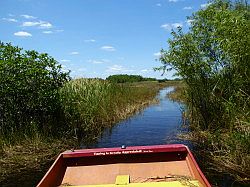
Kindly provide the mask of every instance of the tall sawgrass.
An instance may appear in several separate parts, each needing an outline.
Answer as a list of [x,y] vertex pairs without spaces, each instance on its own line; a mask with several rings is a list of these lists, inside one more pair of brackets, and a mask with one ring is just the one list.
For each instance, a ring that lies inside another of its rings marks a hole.
[[[17,139],[7,146],[6,140],[1,135],[0,140],[0,186],[7,183],[15,185],[19,184],[35,185],[40,179],[51,164],[51,160],[54,160],[56,155],[60,152],[67,149],[79,147],[79,143],[86,145],[93,143],[100,135],[105,127],[108,127],[119,121],[128,117],[141,109],[148,104],[155,101],[155,96],[162,87],[166,86],[166,84],[160,84],[156,82],[129,84],[117,84],[98,79],[78,79],[67,82],[59,91],[60,107],[59,116],[53,125],[56,130],[44,134],[36,128],[36,123],[33,130],[26,129],[25,133],[21,132],[11,139]],[[29,173],[35,173],[35,176],[30,176]]]
[[137,111],[144,105],[153,100],[160,87],[151,88],[153,87],[137,87],[126,84],[119,85],[108,81],[97,79],[76,79],[65,84],[63,88],[60,89],[60,95],[62,107],[65,119],[64,132],[73,136],[79,139],[91,140],[97,138],[105,127],[107,127],[122,119],[123,119]]

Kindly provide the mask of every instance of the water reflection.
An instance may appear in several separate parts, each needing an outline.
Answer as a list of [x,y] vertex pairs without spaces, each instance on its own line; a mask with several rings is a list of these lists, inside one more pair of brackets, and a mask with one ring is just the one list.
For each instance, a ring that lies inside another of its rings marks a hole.
[[182,120],[181,115],[181,104],[177,102],[173,102],[166,97],[167,93],[168,93],[174,90],[174,87],[168,87],[161,90],[158,95],[159,103],[148,107],[143,111],[127,120],[123,121],[112,127],[112,129],[106,129],[103,134],[94,145],[90,147],[118,147],[122,145],[130,146],[141,145],[154,145],[170,143],[183,143],[188,144],[188,142],[182,141],[177,138],[179,133],[185,129],[181,128]]
[[149,106],[138,114],[126,120],[121,122],[109,129],[107,129],[101,134],[103,135],[88,147],[119,147],[122,145],[130,146],[143,145],[151,145],[168,144],[181,143],[186,145],[190,148],[199,164],[202,170],[208,178],[210,182],[212,182],[214,186],[219,186],[223,187],[232,186],[238,187],[239,186],[244,186],[233,181],[233,178],[228,175],[222,174],[215,171],[211,172],[211,169],[208,168],[209,158],[208,158],[201,154],[205,148],[200,145],[192,144],[192,142],[179,139],[178,136],[180,133],[184,133],[188,132],[188,124],[184,126],[182,124],[182,113],[184,106],[177,102],[172,101],[165,96],[169,93],[174,90],[174,87],[168,87],[161,90],[157,97],[161,101],[157,104]]

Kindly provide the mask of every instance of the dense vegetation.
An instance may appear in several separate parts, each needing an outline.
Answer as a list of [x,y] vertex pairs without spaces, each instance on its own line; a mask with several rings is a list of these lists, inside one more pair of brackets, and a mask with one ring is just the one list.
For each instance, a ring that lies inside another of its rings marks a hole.
[[115,75],[110,75],[109,78],[108,76],[106,80],[117,83],[128,83],[126,82],[130,83],[134,82],[149,81],[155,81],[158,79],[152,78],[145,78],[139,75],[132,75],[122,74],[119,74]]
[[55,60],[47,54],[40,54],[35,51],[23,51],[21,48],[0,42],[0,119],[0,140],[12,141],[16,134],[25,136],[29,136],[39,132],[50,134],[55,130],[53,125],[60,112],[59,93],[59,89],[69,78],[68,73],[62,72],[61,67]]
[[208,7],[193,14],[189,19],[191,22],[190,30],[185,34],[180,27],[172,33],[173,38],[168,41],[169,45],[169,50],[162,50],[162,55],[160,59],[163,64],[162,68],[164,71],[168,69],[175,69],[180,77],[182,77],[186,84],[185,93],[191,127],[195,133],[194,138],[200,140],[200,146],[202,141],[205,149],[209,150],[210,157],[214,162],[212,167],[222,172],[229,173],[241,180],[249,180],[250,176],[250,90],[250,60],[249,56],[250,46],[250,6],[245,2],[232,2],[224,0],[214,0]]
[[[47,54],[40,54],[35,51],[23,51],[22,48],[16,47],[9,44],[0,43],[0,123],[0,142],[1,147],[7,144],[13,144],[27,138],[29,139],[38,135],[45,137],[75,137],[79,139],[89,137],[93,139],[97,137],[105,126],[109,126],[115,122],[125,118],[141,108],[143,106],[153,100],[160,86],[155,85],[150,88],[145,86],[139,88],[132,85],[119,85],[113,82],[117,81],[107,81],[99,79],[79,79],[70,81],[69,72],[66,73],[61,70],[61,65],[54,59]],[[147,79],[140,76],[129,75],[119,76],[112,76],[108,79],[117,80],[127,79],[131,82]],[[115,77],[122,77],[117,79]]]
[[5,185],[15,186],[20,184],[23,186],[35,186],[58,154],[63,151],[70,148],[76,148],[80,145],[87,145],[94,142],[100,135],[105,127],[109,127],[118,121],[126,118],[138,111],[150,103],[155,102],[155,96],[162,87],[167,85],[155,82],[123,84],[118,84],[111,81],[96,79],[82,79],[70,80],[69,73],[63,72],[58,62],[47,54],[41,54],[35,51],[25,51],[18,47],[6,44],[0,42],[0,186]]
[[146,86],[138,87],[134,85],[119,85],[108,81],[97,79],[76,79],[65,84],[63,88],[60,89],[61,100],[64,116],[65,114],[65,120],[67,132],[74,136],[79,138],[84,137],[85,143],[91,142],[94,139],[98,138],[98,136],[102,131],[104,127],[108,127],[122,119],[123,119],[137,111],[143,106],[152,102],[161,85],[157,84],[151,85],[150,87]]

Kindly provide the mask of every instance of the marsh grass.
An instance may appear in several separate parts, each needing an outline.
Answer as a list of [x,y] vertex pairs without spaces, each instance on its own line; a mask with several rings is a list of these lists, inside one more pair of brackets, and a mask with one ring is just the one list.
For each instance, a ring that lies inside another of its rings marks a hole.
[[77,142],[71,139],[51,139],[39,137],[35,137],[37,138],[28,139],[20,141],[18,144],[12,145],[4,146],[0,158],[0,186],[36,186],[39,181],[54,161],[60,152],[62,152],[74,146]]
[[151,103],[157,102],[155,96],[161,88],[168,86],[168,84],[155,82],[124,84],[117,84],[98,79],[79,79],[72,80],[65,84],[59,91],[61,107],[60,116],[54,124],[57,130],[50,134],[41,132],[34,123],[28,126],[33,127],[24,131],[16,132],[15,135],[5,137],[1,136],[0,141],[0,186],[7,185],[14,186],[18,185],[25,186],[35,186],[43,176],[59,153],[68,149],[74,148],[78,148],[84,144],[90,144],[99,138],[104,128],[110,127],[119,121],[129,117],[135,113],[138,112]]
[[202,169],[205,174],[214,186],[223,186],[222,184],[226,182],[228,184],[225,186],[245,186],[249,185],[250,181],[250,157],[249,151],[250,139],[249,135],[245,136],[242,136],[242,133],[238,132],[231,133],[225,132],[220,132],[212,133],[208,131],[193,131],[186,134],[181,134],[179,138],[192,141],[193,146],[192,149],[196,157],[198,162]]
[[175,101],[182,103],[185,103],[186,102],[185,93],[185,88],[186,86],[184,82],[180,82],[174,86],[174,90],[167,94],[167,96],[170,100]]
[[76,79],[78,80],[73,80],[64,85],[60,92],[61,101],[65,118],[65,128],[68,134],[70,134],[80,140],[84,140],[89,141],[98,138],[104,127],[109,127],[120,120],[124,119],[138,111],[148,104],[155,101],[154,97],[161,87],[161,85],[156,83],[148,84],[115,84],[108,81],[97,79]]
[[[234,183],[235,186],[240,185],[246,185],[250,183],[250,129],[250,125],[248,117],[250,113],[242,107],[241,111],[232,107],[231,107],[227,109],[232,113],[230,119],[234,118],[234,120],[230,120],[228,115],[224,115],[220,116],[220,120],[223,123],[227,122],[228,126],[233,128],[223,129],[217,128],[219,129],[211,131],[209,130],[201,130],[196,124],[204,119],[197,117],[199,116],[194,115],[194,111],[186,110],[184,113],[186,120],[191,121],[190,126],[191,131],[186,134],[179,135],[181,139],[190,140],[193,145],[193,150],[199,161],[199,163],[206,174],[210,180],[215,185],[221,184],[222,181],[225,176],[230,176],[231,182],[238,181]],[[185,87],[176,87],[176,89],[167,96],[171,98],[170,99],[181,102],[187,103]],[[218,111],[214,108],[210,108],[211,112],[215,113]],[[243,107],[245,102],[242,103]]]

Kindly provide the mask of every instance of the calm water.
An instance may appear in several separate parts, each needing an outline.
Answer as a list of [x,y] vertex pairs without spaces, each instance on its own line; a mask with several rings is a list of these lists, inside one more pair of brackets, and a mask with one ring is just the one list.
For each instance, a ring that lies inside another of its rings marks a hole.
[[149,106],[138,114],[116,125],[111,129],[107,129],[103,134],[96,144],[91,147],[118,147],[122,145],[130,146],[139,145],[154,145],[170,143],[182,143],[187,144],[189,143],[177,139],[177,135],[183,131],[185,131],[181,126],[182,122],[181,111],[182,106],[177,102],[170,101],[166,96],[169,92],[173,91],[174,87],[168,87],[161,90],[157,96],[160,102],[157,104]]
[[198,163],[205,174],[213,185],[213,186],[226,187],[230,186],[233,187],[247,186],[240,184],[234,183],[232,178],[227,175],[221,175],[207,170],[206,162],[203,157],[198,156],[199,151],[191,142],[178,139],[178,135],[181,133],[184,133],[188,131],[188,127],[184,128],[182,120],[182,112],[184,106],[177,102],[170,101],[166,96],[168,93],[174,90],[174,87],[168,87],[161,90],[158,95],[159,103],[154,105],[149,106],[138,114],[130,118],[119,123],[110,129],[106,129],[101,138],[95,144],[89,147],[119,147],[123,145],[129,146],[146,145],[156,145],[174,143],[179,143],[187,145],[191,150],[194,154]]

